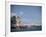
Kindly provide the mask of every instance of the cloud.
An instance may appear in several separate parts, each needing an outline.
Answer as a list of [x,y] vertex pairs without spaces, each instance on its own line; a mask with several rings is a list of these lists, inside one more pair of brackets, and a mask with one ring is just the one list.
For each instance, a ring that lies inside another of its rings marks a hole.
[[11,15],[12,16],[16,16],[16,13],[12,12]]
[[21,16],[22,15],[25,13],[21,11],[19,12]]

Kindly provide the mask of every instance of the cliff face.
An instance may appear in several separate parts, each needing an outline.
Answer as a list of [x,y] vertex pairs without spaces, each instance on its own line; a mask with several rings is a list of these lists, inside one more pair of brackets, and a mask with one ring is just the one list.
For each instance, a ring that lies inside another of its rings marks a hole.
[[20,16],[16,16],[16,26],[20,26],[21,24],[21,17]]
[[12,16],[11,19],[11,27],[14,27],[22,25],[21,24],[21,18],[18,16]]

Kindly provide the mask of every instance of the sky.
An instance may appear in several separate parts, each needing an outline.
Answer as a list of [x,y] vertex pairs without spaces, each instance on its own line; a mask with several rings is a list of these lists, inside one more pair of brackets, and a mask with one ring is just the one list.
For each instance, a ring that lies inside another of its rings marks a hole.
[[36,24],[41,25],[41,22],[42,18],[41,20],[42,16],[41,18],[42,14],[42,7],[40,6],[34,6],[22,5],[11,5],[11,16],[21,16],[22,23],[23,22],[27,24]]

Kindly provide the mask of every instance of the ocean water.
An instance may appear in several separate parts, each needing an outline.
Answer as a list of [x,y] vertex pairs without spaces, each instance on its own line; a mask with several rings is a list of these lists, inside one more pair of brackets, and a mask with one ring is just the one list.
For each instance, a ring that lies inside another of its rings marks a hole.
[[33,26],[29,28],[23,28],[19,29],[21,28],[16,28],[14,27],[15,28],[11,27],[11,32],[17,32],[28,31],[42,31],[42,26]]

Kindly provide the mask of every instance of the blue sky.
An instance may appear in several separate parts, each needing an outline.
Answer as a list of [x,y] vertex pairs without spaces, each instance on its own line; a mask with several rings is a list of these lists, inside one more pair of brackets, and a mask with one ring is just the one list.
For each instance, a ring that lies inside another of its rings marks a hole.
[[42,11],[42,7],[40,6],[31,6],[19,5],[11,5],[11,15],[14,16],[21,16],[22,19],[21,20],[25,23],[30,23],[41,24],[41,19],[42,21],[41,17]]

